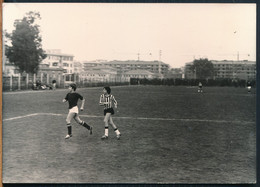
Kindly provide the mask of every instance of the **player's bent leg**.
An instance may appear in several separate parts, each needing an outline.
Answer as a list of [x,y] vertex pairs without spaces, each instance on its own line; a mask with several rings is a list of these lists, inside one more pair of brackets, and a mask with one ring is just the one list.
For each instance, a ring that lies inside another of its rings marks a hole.
[[109,121],[109,122],[112,126],[114,129],[115,134],[116,132],[117,139],[120,139],[121,134],[117,127],[114,123],[111,115]]
[[72,137],[72,128],[70,123],[68,123],[67,125],[68,131],[68,133],[65,137],[65,139],[67,139],[71,137]]
[[75,114],[76,113],[73,113],[69,112],[67,116],[66,121],[67,124],[71,123],[71,120],[74,118]]
[[92,134],[92,127],[89,125],[84,121],[83,121],[80,119],[78,114],[77,113],[74,117],[75,121],[79,124],[86,128],[90,131],[90,134]]
[[110,119],[111,113],[106,113],[104,120],[105,125],[109,126],[108,125],[109,119]]
[[69,112],[67,116],[66,121],[67,125],[68,133],[65,137],[65,139],[67,139],[71,137],[72,135],[72,131],[71,120],[74,116],[76,114]]
[[103,139],[107,139],[108,137],[108,132],[109,122],[108,124],[109,120],[109,119],[111,115],[111,113],[106,113],[104,120],[105,126],[105,134],[100,138]]

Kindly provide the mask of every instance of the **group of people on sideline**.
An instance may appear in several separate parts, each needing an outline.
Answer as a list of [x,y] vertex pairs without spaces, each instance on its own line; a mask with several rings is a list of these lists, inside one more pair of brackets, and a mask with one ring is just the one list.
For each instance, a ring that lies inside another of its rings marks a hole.
[[[251,93],[251,91],[252,85],[250,81],[248,81],[246,86],[248,94],[249,93]],[[201,93],[203,92],[202,85],[201,81],[200,83],[199,81],[198,88],[198,92]]]

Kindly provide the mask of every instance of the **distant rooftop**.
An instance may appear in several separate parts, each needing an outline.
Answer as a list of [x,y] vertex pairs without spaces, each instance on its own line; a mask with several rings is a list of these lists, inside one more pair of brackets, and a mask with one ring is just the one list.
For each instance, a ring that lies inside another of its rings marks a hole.
[[59,56],[67,56],[74,57],[74,55],[70,54],[61,53],[61,50],[59,49],[48,49],[44,51],[47,53],[46,54],[50,55]]
[[244,61],[238,61],[224,60],[219,61],[215,60],[212,60],[210,61],[214,64],[256,64],[256,62],[254,61],[242,60]]
[[[142,61],[132,60],[122,61],[112,60],[114,61],[110,61],[103,63],[106,64],[153,64],[158,65],[159,61]],[[161,62],[161,64],[167,65],[165,63]]]
[[154,74],[146,70],[131,70],[125,73],[126,74],[136,75],[134,74],[138,75],[145,75],[143,74],[148,75],[154,75]]
[[[256,64],[256,61],[252,61],[244,60],[240,61],[226,60],[208,60],[210,61],[214,64]],[[194,62],[189,62],[185,64],[188,65],[190,64],[190,65]]]

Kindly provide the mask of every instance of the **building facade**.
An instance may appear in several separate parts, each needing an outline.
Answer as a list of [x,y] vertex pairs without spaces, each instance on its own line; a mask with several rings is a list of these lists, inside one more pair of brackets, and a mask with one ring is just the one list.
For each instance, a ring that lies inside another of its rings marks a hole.
[[133,70],[145,70],[155,74],[157,74],[161,73],[162,75],[166,74],[169,70],[169,65],[164,63],[160,61],[139,61],[129,60],[127,61],[111,61],[103,63],[104,64],[108,66],[116,68],[118,71],[119,72],[124,73]]
[[46,50],[47,57],[42,61],[42,64],[46,64],[49,65],[49,68],[63,68],[63,73],[66,74],[73,74],[74,72],[74,55],[61,53],[61,50],[57,49],[53,49],[55,50]]
[[156,75],[155,74],[150,72],[146,70],[131,70],[127,72],[126,71],[123,75],[122,73],[122,77],[127,79],[130,80],[130,78],[134,78],[145,79],[143,78],[149,79],[156,78]]
[[232,79],[251,80],[255,80],[256,78],[256,62],[250,61],[212,61],[214,67],[215,75],[214,73],[215,78],[225,78]]
[[184,73],[182,68],[172,68],[172,69],[168,71],[168,73],[164,76],[165,78],[174,79],[179,79],[183,78],[183,73]]
[[3,76],[14,76],[18,77],[19,75],[19,68],[15,66],[9,62],[8,58],[4,57],[3,60]]
[[[214,69],[214,75],[213,79],[232,79],[251,80],[255,80],[256,78],[256,62],[254,61],[229,61],[225,60],[221,61],[212,60],[211,62],[212,62]],[[196,74],[190,70],[190,66],[194,63],[192,62],[188,63],[187,62],[184,69],[185,73],[185,78],[190,79],[196,79]]]
[[73,71],[75,74],[79,74],[83,71],[83,67],[82,63],[78,61],[74,61],[73,65],[74,69]]

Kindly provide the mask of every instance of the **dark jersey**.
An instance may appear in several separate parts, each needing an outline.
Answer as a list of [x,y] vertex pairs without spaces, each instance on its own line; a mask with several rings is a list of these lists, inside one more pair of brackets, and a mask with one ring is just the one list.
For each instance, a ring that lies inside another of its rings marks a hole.
[[78,99],[83,100],[83,98],[80,94],[73,92],[75,93],[68,93],[65,98],[65,101],[66,99],[69,103],[69,109],[73,108],[73,107],[77,106]]

